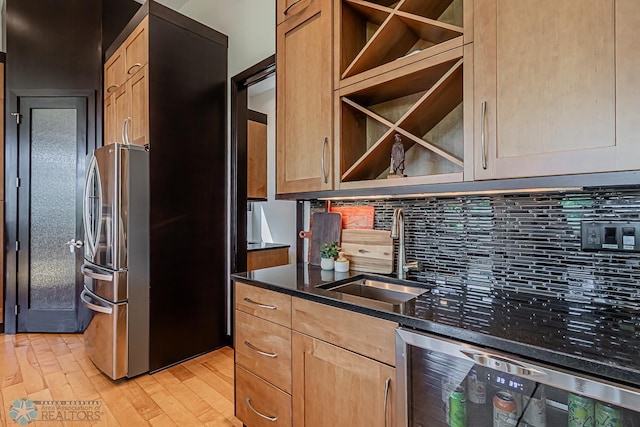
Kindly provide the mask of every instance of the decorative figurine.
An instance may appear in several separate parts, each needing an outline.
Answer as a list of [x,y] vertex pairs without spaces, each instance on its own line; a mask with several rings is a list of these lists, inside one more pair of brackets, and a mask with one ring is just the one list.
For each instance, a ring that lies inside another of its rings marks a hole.
[[405,158],[405,153],[404,148],[400,134],[396,134],[394,143],[391,150],[391,159],[390,170],[388,178],[392,178],[407,177],[404,174],[405,164],[404,166]]

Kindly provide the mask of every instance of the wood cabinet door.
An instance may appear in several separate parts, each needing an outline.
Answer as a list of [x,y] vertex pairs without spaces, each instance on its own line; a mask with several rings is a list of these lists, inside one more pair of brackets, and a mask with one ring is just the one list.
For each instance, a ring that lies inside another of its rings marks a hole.
[[113,96],[114,122],[114,137],[115,141],[124,143],[125,121],[130,118],[131,113],[130,108],[129,93],[127,89],[127,84],[121,86],[115,91]]
[[116,90],[124,85],[126,80],[125,75],[125,61],[123,49],[118,49],[106,62],[104,68],[104,97],[105,99],[112,95]]
[[292,332],[293,424],[298,427],[315,427],[338,426],[361,427],[388,427],[394,425],[393,410],[395,387],[395,369],[391,367],[343,349],[298,333]]
[[321,2],[317,0],[277,0],[276,4],[277,24],[279,25],[285,21],[289,21],[295,26],[312,16],[316,14],[321,6]]
[[143,146],[149,143],[149,114],[148,67],[144,66],[127,82],[130,104],[130,115],[131,119],[128,130],[131,144],[139,145]]
[[332,189],[332,80],[332,13],[331,0],[312,0],[321,4],[318,12],[297,26],[293,26],[294,21],[286,21],[277,27],[277,141],[277,190],[279,194]]
[[123,45],[123,48],[125,52],[125,60],[126,78],[129,78],[142,69],[148,62],[148,17],[145,17],[142,21],[125,41]]
[[[487,0],[474,3],[474,164],[475,179],[507,178],[622,170],[639,160],[620,159],[620,153],[629,148],[627,141],[616,139],[616,8],[625,1],[605,0]],[[632,0],[626,0],[627,9],[637,8]]]
[[115,94],[105,99],[104,106],[104,127],[103,131],[104,137],[104,145],[115,143],[117,141],[116,132],[116,124],[115,101]]
[[640,36],[640,0],[616,0],[616,118],[617,144],[619,148],[618,160],[622,169],[635,169],[640,168]]
[[247,123],[247,197],[251,199],[267,199],[267,132],[266,115],[263,115],[265,123],[255,120],[249,119]]

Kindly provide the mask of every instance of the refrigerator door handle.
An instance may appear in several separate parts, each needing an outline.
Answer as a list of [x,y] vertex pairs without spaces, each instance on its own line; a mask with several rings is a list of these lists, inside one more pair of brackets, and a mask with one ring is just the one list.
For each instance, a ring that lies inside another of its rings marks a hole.
[[105,307],[100,305],[94,304],[86,299],[86,297],[94,298],[99,301],[102,300],[91,294],[85,289],[81,293],[80,298],[84,305],[88,308],[93,311],[110,315],[113,313],[113,309],[110,307]]
[[[88,166],[85,181],[83,207],[83,219],[86,243],[89,252],[90,258],[94,258],[96,254],[98,239],[101,233],[102,209],[102,192],[98,166],[96,157],[92,155],[91,159]],[[98,208],[92,213],[99,216],[96,222],[97,227],[96,234],[95,236],[91,226],[89,223],[91,205],[90,201],[91,197],[90,192],[90,184],[98,190],[97,203],[92,204]],[[95,182],[91,183],[91,176],[95,176]]]
[[109,273],[110,274],[101,274],[94,271],[88,265],[84,264],[81,267],[81,271],[84,276],[97,280],[107,281],[109,282],[113,281],[113,274]]

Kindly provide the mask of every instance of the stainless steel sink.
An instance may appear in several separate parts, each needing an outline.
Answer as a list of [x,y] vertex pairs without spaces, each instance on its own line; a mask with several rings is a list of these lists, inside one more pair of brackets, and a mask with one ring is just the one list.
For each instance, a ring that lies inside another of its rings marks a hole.
[[368,278],[364,278],[349,282],[338,284],[333,283],[317,286],[319,288],[341,293],[343,300],[353,302],[372,307],[401,313],[405,313],[407,309],[407,304],[413,302],[415,298],[427,292],[427,289],[400,284],[385,282]]

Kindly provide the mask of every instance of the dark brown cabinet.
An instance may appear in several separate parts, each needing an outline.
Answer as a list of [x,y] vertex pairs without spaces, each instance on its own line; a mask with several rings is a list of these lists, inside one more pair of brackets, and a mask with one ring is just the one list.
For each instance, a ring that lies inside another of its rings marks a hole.
[[[226,36],[153,1],[146,1],[105,54],[105,59],[119,53],[122,57],[124,80],[111,94],[105,94],[105,143],[122,140],[122,130],[126,133],[131,144],[149,146],[150,282],[150,371],[156,370],[219,347],[226,342],[225,283],[224,263],[226,252],[224,238],[226,227],[224,205],[226,198],[226,119],[227,43]],[[111,59],[107,59],[107,75]]]

